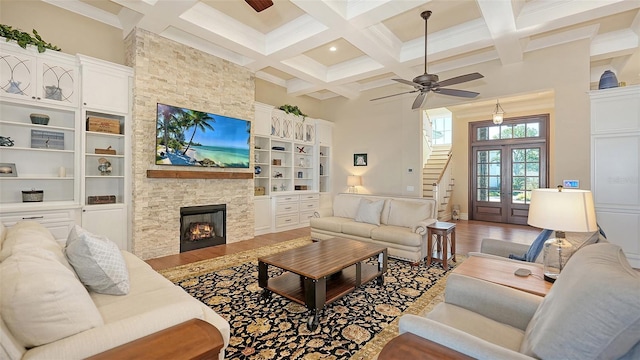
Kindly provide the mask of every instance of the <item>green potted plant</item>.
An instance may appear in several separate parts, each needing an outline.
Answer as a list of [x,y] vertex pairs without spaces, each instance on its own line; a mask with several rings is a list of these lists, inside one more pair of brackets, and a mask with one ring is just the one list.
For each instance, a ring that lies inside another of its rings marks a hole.
[[44,41],[35,29],[33,29],[33,37],[28,33],[15,29],[8,25],[0,24],[0,36],[6,38],[7,42],[11,41],[15,41],[19,46],[26,49],[27,45],[32,45],[37,47],[38,52],[42,53],[47,49],[58,51],[60,51],[60,48]]
[[288,114],[292,114],[296,116],[302,116],[304,120],[308,116],[302,112],[298,107],[299,106],[288,105],[290,104],[286,104],[281,106],[278,108]]

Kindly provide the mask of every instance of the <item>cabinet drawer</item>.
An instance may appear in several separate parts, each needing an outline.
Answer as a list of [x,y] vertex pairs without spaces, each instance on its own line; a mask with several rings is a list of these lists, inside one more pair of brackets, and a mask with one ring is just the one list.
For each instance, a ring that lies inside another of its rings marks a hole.
[[299,210],[299,204],[296,202],[292,202],[288,203],[278,203],[276,206],[276,214],[282,214],[287,213],[298,212]]
[[309,200],[305,201],[300,201],[300,209],[301,213],[303,211],[315,210],[319,208],[319,200]]
[[69,232],[77,222],[77,212],[73,209],[66,210],[45,211],[31,212],[17,212],[4,214],[0,216],[0,220],[5,226],[10,227],[21,221],[34,221],[38,222],[48,229],[57,240],[64,242],[68,236]]
[[313,194],[306,194],[300,195],[300,201],[315,200],[319,200],[319,194],[317,193]]
[[310,223],[310,219],[314,217],[314,212],[316,211],[303,211],[305,212],[300,212],[299,219],[299,223],[303,225],[309,225]]
[[299,196],[297,195],[292,195],[288,196],[281,196],[275,197],[276,204],[287,203],[291,202],[295,202],[299,201]]
[[276,227],[280,227],[299,224],[298,223],[298,214],[296,213],[297,214],[284,215],[276,216]]

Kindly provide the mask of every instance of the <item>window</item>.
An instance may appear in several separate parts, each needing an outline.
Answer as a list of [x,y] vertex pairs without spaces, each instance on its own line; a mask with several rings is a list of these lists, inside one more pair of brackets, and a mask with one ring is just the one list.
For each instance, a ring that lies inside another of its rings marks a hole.
[[522,123],[506,124],[490,126],[477,127],[476,141],[483,141],[525,138],[536,138],[540,137],[540,122],[530,122],[528,123]]
[[432,141],[433,145],[447,145],[452,143],[452,119],[450,111],[447,115],[439,114],[436,116],[431,117],[433,122],[432,131]]

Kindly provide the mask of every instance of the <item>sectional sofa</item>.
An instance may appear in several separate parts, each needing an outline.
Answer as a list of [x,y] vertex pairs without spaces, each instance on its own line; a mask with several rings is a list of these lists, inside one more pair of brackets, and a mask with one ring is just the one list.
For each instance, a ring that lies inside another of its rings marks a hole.
[[436,222],[437,210],[436,201],[432,199],[389,196],[350,194],[342,193],[335,196],[331,207],[318,210],[310,220],[311,234],[312,239],[322,240],[334,237],[348,238],[382,245],[387,247],[389,256],[417,263],[426,257],[427,227]]
[[47,229],[36,222],[20,222],[7,229],[0,223],[0,345],[0,359],[77,359],[86,358],[193,319],[201,319],[212,325],[219,331],[224,343],[218,358],[224,359],[224,349],[229,344],[230,326],[225,319],[153,270],[149,265],[129,252],[119,250],[115,244],[107,239],[91,234],[78,227],[71,231],[65,247],[61,246]]

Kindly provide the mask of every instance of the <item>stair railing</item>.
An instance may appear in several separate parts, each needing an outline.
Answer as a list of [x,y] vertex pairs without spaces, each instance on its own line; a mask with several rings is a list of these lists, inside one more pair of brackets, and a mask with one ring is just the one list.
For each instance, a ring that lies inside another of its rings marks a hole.
[[447,160],[437,180],[433,185],[433,198],[437,201],[438,211],[445,210],[448,203],[447,190],[453,185],[452,168],[450,165],[452,155],[450,150],[448,154]]

